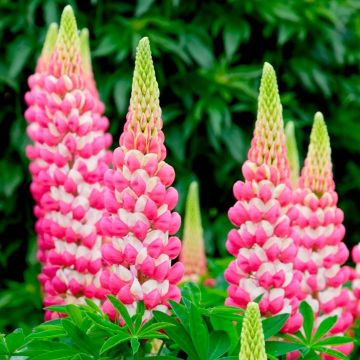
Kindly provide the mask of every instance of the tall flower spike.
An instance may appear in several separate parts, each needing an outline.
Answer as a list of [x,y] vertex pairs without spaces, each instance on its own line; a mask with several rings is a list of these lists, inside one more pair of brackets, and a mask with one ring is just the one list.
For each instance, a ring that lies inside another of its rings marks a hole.
[[257,303],[251,302],[247,305],[245,313],[241,334],[241,340],[239,360],[266,360],[267,358],[265,348],[265,342],[260,313],[259,308]]
[[295,133],[295,127],[293,122],[290,121],[285,125],[286,142],[288,158],[289,162],[291,183],[293,188],[296,188],[298,183],[300,167],[299,166],[299,157]]
[[[179,301],[180,293],[177,283],[182,279],[184,269],[180,261],[171,266],[171,261],[179,255],[181,248],[181,241],[174,236],[180,226],[180,216],[174,210],[178,199],[177,191],[171,186],[175,177],[174,169],[164,161],[166,154],[159,101],[159,92],[150,51],[149,39],[142,38],[137,48],[131,100],[123,132],[120,138],[120,146],[113,152],[113,170],[108,170],[104,177],[107,187],[105,194],[105,205],[107,210],[101,222],[101,227],[108,240],[102,247],[102,256],[108,264],[101,277],[102,285],[123,302],[131,313],[135,313],[138,301],[143,301],[146,308],[144,320],[150,318],[153,310],[167,311],[169,299]],[[118,315],[108,300],[102,309],[113,319]]]
[[201,214],[199,200],[199,187],[197,182],[193,181],[190,185],[187,197],[186,204],[184,224],[184,229],[181,256],[180,254],[180,261],[184,264],[185,270],[185,280],[188,280],[198,282],[200,278],[207,274],[207,268],[205,251],[204,246],[203,230],[201,220]]
[[[111,136],[105,132],[108,127],[108,121],[102,114],[98,105],[99,101],[88,87],[82,64],[80,50],[80,41],[75,18],[71,6],[66,6],[63,12],[56,42],[51,54],[50,45],[55,37],[54,33],[48,36],[49,41],[43,54],[50,57],[48,65],[29,78],[30,91],[24,96],[29,106],[25,113],[25,118],[29,123],[27,132],[34,144],[27,148],[32,178],[31,190],[36,203],[34,212],[37,217],[36,230],[38,237],[38,257],[43,266],[40,278],[43,288],[45,305],[83,302],[85,297],[92,298],[99,303],[105,296],[105,291],[100,287],[101,251],[102,237],[98,234],[97,227],[102,215],[102,184],[104,173],[111,158],[106,149],[111,143]],[[48,311],[46,315],[47,320],[57,315]]]
[[248,303],[260,295],[263,295],[259,305],[262,314],[266,316],[279,313],[289,313],[290,317],[282,330],[286,332],[292,332],[298,330],[301,325],[302,318],[298,311],[298,302],[297,295],[301,274],[293,271],[293,263],[297,251],[297,247],[291,236],[290,220],[296,215],[292,210],[291,202],[292,198],[292,192],[290,186],[289,173],[281,108],[275,73],[271,65],[265,63],[260,88],[258,114],[253,137],[247,159],[242,168],[244,180],[235,183],[233,190],[237,202],[228,212],[229,219],[237,228],[229,232],[226,246],[228,250],[236,259],[229,266],[225,273],[226,280],[230,283],[226,304],[245,308]]
[[343,240],[345,233],[345,229],[342,223],[344,217],[343,213],[337,206],[338,197],[336,192],[332,174],[332,168],[330,142],[326,126],[322,114],[318,112],[315,116],[310,138],[310,142],[308,151],[299,181],[299,187],[295,192],[293,201],[299,216],[292,222],[292,227],[299,244],[299,249],[295,264],[296,269],[303,273],[302,290],[307,301],[312,306],[318,322],[327,316],[338,315],[338,320],[336,324],[330,331],[334,334],[339,334],[345,332],[354,320],[350,311],[346,309],[351,297],[350,291],[342,286],[349,278],[349,268],[340,266],[346,262],[349,252]]

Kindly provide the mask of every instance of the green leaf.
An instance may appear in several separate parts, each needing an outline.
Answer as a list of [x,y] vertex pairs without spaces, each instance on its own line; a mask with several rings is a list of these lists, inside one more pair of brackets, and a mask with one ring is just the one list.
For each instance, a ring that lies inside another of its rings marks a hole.
[[265,340],[277,334],[281,329],[289,317],[289,314],[282,314],[274,316],[264,319],[262,322]]
[[138,339],[136,338],[131,338],[131,347],[134,355],[135,354],[138,352],[140,345],[140,343]]
[[316,350],[321,352],[321,353],[330,355],[335,357],[336,358],[344,360],[348,360],[349,358],[348,356],[336,350],[324,347],[316,347]]
[[188,333],[182,325],[176,322],[176,320],[170,317],[170,316],[158,311],[154,311],[154,315],[157,320],[163,322],[168,322],[174,325],[174,327],[170,327],[164,330],[168,335],[180,348],[182,350],[187,353],[190,358],[195,360],[200,358],[199,357],[195,348]]
[[323,320],[318,327],[318,328],[315,334],[312,339],[312,343],[315,343],[322,337],[326,334],[327,334],[330,329],[334,326],[337,320],[337,316],[335,315],[333,316],[331,316]]
[[8,349],[10,353],[14,353],[15,351],[16,350],[24,344],[24,341],[25,337],[22,329],[19,328],[19,329],[14,330],[12,333],[6,336],[6,344]]
[[74,304],[68,304],[70,305],[66,305],[66,307],[67,313],[73,322],[78,326],[80,326],[83,320],[83,317],[81,311],[78,306],[72,305]]
[[202,38],[195,34],[186,34],[186,46],[190,54],[195,61],[201,66],[205,68],[210,68],[213,64],[214,60],[214,56],[211,47],[207,44],[205,42]]
[[352,342],[356,341],[355,340],[354,338],[345,336],[332,336],[318,342],[317,341],[316,346],[331,346],[344,344]]
[[169,302],[173,311],[175,314],[179,319],[185,328],[189,331],[189,314],[187,309],[182,305],[171,300]]
[[199,355],[200,359],[207,360],[207,356],[209,343],[209,336],[208,329],[202,317],[195,306],[192,304],[190,308],[190,315],[189,320],[190,332],[192,340]]
[[131,335],[124,332],[122,332],[111,337],[107,340],[105,342],[102,346],[100,350],[100,354],[102,354],[107,351],[116,346],[122,343],[131,339]]
[[270,354],[275,356],[279,356],[295,351],[300,350],[305,348],[304,345],[290,343],[278,341],[267,341],[265,345],[266,345],[266,352]]
[[226,55],[229,60],[234,54],[238,48],[240,44],[242,37],[242,35],[239,28],[239,21],[233,22],[234,21],[230,21],[225,24],[224,29],[223,38],[225,50]]
[[209,343],[210,345],[207,358],[210,360],[214,360],[217,359],[227,352],[230,346],[230,340],[228,335],[223,331],[215,331],[210,334],[210,341]]
[[2,159],[0,162],[0,195],[4,194],[4,196],[8,197],[12,196],[19,185],[23,180],[23,171],[20,165],[9,159],[9,160]]
[[154,0],[137,0],[136,5],[135,12],[135,16],[138,17],[142,15],[148,11],[151,6],[154,2]]
[[111,295],[107,295],[109,300],[117,311],[119,312],[121,316],[124,320],[127,326],[128,326],[131,333],[134,331],[134,327],[130,316],[125,305],[118,300],[118,299]]
[[310,342],[312,334],[314,323],[314,314],[312,309],[310,305],[305,301],[303,301],[300,305],[299,310],[303,317],[303,327],[306,338],[308,342]]
[[61,322],[64,329],[76,344],[82,349],[94,355],[97,351],[96,347],[94,346],[93,342],[91,342],[89,337],[79,328],[72,323],[69,319],[65,318]]

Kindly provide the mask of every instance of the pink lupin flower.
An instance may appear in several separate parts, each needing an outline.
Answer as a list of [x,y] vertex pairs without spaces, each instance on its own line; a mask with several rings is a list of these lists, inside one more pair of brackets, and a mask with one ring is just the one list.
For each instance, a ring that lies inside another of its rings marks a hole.
[[[148,38],[144,38],[140,41],[137,49],[130,104],[119,146],[113,153],[113,170],[108,170],[105,175],[106,190],[104,198],[107,211],[101,222],[101,227],[108,240],[102,247],[102,255],[108,265],[101,277],[101,284],[126,305],[130,313],[135,313],[137,301],[143,301],[146,308],[144,319],[150,318],[152,310],[166,311],[169,300],[180,301],[180,292],[177,286],[183,275],[183,266],[180,261],[171,266],[171,261],[180,254],[181,242],[175,235],[180,226],[180,217],[177,212],[172,212],[178,200],[178,192],[171,186],[175,177],[174,169],[164,161],[166,153],[159,100],[159,91],[155,76]],[[115,318],[115,312],[108,300],[104,305],[104,310],[111,318]]]
[[294,233],[299,243],[299,250],[294,264],[296,269],[303,273],[302,288],[306,301],[312,306],[318,322],[331,315],[338,315],[338,321],[331,330],[332,334],[344,333],[349,327],[353,320],[352,314],[347,308],[351,295],[349,290],[342,286],[349,279],[349,268],[340,266],[347,261],[349,252],[343,241],[345,229],[342,223],[344,217],[343,213],[337,206],[338,197],[335,191],[335,185],[333,180],[330,141],[322,114],[318,112],[315,116],[313,127],[311,132],[309,150],[299,180],[299,186],[294,195],[294,203],[299,215],[292,223]]
[[182,248],[180,256],[180,260],[184,265],[185,271],[184,280],[199,282],[199,280],[207,275],[207,267],[206,256],[204,247],[203,228],[202,229],[201,214],[199,200],[199,189],[197,181],[193,181],[190,185],[188,192],[186,203]]
[[[102,238],[97,232],[98,223],[102,216],[103,175],[111,158],[106,149],[111,144],[111,135],[105,132],[108,126],[108,121],[102,114],[103,107],[91,88],[88,80],[90,75],[85,73],[84,64],[81,57],[80,42],[75,18],[71,6],[66,6],[63,12],[59,31],[56,37],[55,26],[51,27],[41,56],[37,66],[37,72],[29,78],[30,91],[26,95],[26,101],[29,106],[24,116],[29,123],[27,132],[34,144],[27,148],[27,154],[30,159],[30,169],[32,176],[31,190],[36,202],[35,213],[38,219],[36,226],[38,237],[38,257],[43,266],[40,278],[43,288],[45,305],[82,302],[84,297],[99,299],[104,299],[105,291],[100,287],[101,251]],[[47,311],[46,319],[57,315]]]
[[257,119],[248,159],[241,168],[245,180],[236,182],[233,189],[237,202],[229,211],[228,215],[231,222],[239,228],[229,231],[226,246],[229,252],[236,257],[225,272],[225,278],[230,283],[226,304],[245,308],[249,302],[262,295],[260,306],[261,313],[266,316],[281,313],[289,313],[290,317],[282,331],[291,332],[300,329],[302,318],[298,311],[298,300],[296,296],[298,291],[301,275],[293,270],[293,263],[298,249],[292,238],[290,223],[295,214],[291,208],[292,192],[290,186],[289,172],[282,116],[282,109],[279,96],[275,72],[270,64],[265,62],[260,88]]

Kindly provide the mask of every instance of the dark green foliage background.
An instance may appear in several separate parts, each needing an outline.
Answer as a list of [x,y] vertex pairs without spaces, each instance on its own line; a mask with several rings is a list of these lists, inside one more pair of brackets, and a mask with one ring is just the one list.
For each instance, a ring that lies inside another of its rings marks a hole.
[[89,27],[95,77],[110,120],[115,146],[122,129],[128,104],[136,43],[143,35],[150,38],[160,90],[169,163],[175,167],[177,175],[176,186],[180,193],[179,211],[182,212],[187,186],[193,178],[199,179],[208,255],[214,257],[226,256],[225,239],[230,225],[226,217],[227,209],[233,204],[232,185],[241,175],[241,165],[246,157],[256,114],[256,100],[263,61],[271,62],[277,71],[285,121],[294,120],[301,153],[305,154],[313,115],[318,110],[323,112],[328,124],[332,142],[335,178],[341,207],[345,212],[346,241],[350,248],[360,240],[359,226],[360,170],[360,68],[360,2],[356,0],[293,0],[189,1],[182,0],[95,1],[81,1],[0,0],[0,138],[0,328],[22,325],[32,326],[39,322],[41,305],[36,278],[39,269],[35,258],[32,207],[33,203],[28,189],[30,182],[24,150],[27,141],[23,98],[27,88],[26,78],[33,72],[49,23],[59,20],[62,9],[68,2],[75,8],[80,28]]

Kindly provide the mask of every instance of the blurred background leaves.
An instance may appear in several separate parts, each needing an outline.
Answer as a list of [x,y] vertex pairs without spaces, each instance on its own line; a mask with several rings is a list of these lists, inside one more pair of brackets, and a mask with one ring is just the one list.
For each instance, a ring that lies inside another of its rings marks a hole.
[[176,186],[180,193],[179,212],[183,211],[186,189],[193,179],[199,179],[208,256],[218,258],[226,255],[225,238],[230,226],[226,216],[227,209],[233,204],[232,185],[241,175],[241,165],[246,157],[256,114],[256,100],[263,61],[269,61],[277,71],[285,121],[294,120],[301,154],[305,157],[313,114],[318,110],[323,112],[328,124],[332,143],[335,177],[341,208],[345,211],[346,241],[350,247],[360,241],[359,203],[355,200],[360,197],[360,121],[360,2],[356,0],[252,0],[204,1],[196,0],[81,1],[0,0],[0,135],[1,139],[0,178],[0,328],[35,324],[41,317],[41,306],[36,276],[38,269],[35,257],[32,207],[33,203],[29,191],[30,180],[24,150],[27,141],[23,98],[27,88],[27,77],[33,72],[49,23],[59,20],[62,9],[68,2],[74,7],[80,28],[86,27],[90,30],[94,72],[102,99],[106,105],[115,147],[123,125],[129,99],[135,47],[142,35],[150,38],[160,90],[169,163],[177,170]]

